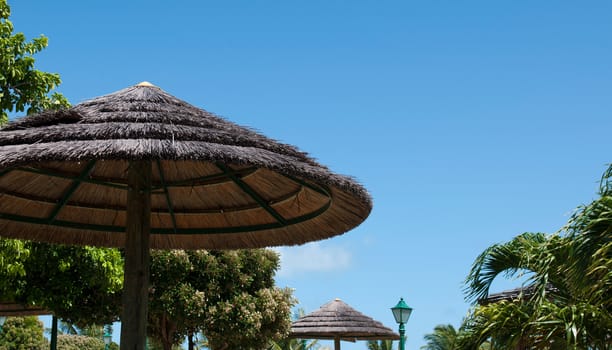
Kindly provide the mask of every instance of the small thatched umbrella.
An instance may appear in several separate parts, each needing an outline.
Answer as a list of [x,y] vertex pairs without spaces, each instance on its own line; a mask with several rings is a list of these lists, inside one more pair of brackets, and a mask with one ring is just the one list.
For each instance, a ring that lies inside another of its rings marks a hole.
[[0,304],[0,318],[3,318],[0,322],[0,328],[2,327],[5,321],[6,317],[22,317],[29,316],[52,315],[52,323],[50,345],[50,350],[57,350],[58,321],[55,315],[51,312],[44,308],[37,306],[25,305],[20,303],[7,301],[2,301]]
[[0,302],[0,317],[13,317],[30,316],[47,315],[51,315],[51,312],[41,307],[37,306],[25,305],[20,303],[12,302],[6,302],[2,301],[4,302]]
[[340,340],[355,342],[357,340],[399,340],[399,335],[379,322],[361,313],[339,299],[336,299],[325,304],[315,311],[300,318],[292,323],[290,337],[304,339],[333,339],[335,350],[340,350]]
[[15,121],[0,130],[0,236],[51,242],[116,247],[125,247],[126,253],[121,349],[142,349],[145,338],[149,248],[214,249],[231,249],[300,244],[341,234],[360,224],[371,211],[371,200],[365,189],[350,178],[334,174],[294,147],[276,142],[250,129],[239,126],[180,100],[146,82],[111,94],[90,100],[63,111],[47,112]]

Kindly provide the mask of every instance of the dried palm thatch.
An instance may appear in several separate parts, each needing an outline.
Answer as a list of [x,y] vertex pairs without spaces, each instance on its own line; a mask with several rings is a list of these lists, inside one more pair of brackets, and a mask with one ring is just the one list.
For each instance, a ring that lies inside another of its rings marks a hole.
[[[486,305],[503,301],[508,301],[510,302],[528,300],[533,298],[537,291],[534,285],[530,285],[526,286],[503,291],[498,293],[490,294],[488,297],[478,300],[479,305]],[[546,294],[559,292],[557,291],[559,290],[551,285],[547,285],[545,289]]]
[[373,340],[399,340],[399,335],[379,322],[361,313],[339,299],[336,299],[325,304],[315,311],[300,318],[292,323],[290,336],[294,338],[309,339],[334,339],[336,350],[340,350],[340,341]]
[[529,298],[533,293],[533,288],[527,287],[522,287],[516,288],[510,290],[506,290],[498,293],[490,294],[487,298],[479,299],[478,302],[481,305],[485,305],[502,301],[511,301],[518,300],[522,299],[526,297]]
[[300,244],[341,234],[360,224],[371,211],[371,200],[365,189],[351,178],[335,174],[292,146],[280,143],[193,106],[146,82],[117,92],[81,103],[67,110],[44,113],[19,119],[0,129],[0,236],[51,242],[117,247],[125,245],[128,168],[131,161],[150,161],[152,165],[150,248],[213,249],[228,249]]
[[51,315],[53,313],[41,307],[36,306],[26,305],[14,302],[0,302],[0,316],[8,317],[23,316]]

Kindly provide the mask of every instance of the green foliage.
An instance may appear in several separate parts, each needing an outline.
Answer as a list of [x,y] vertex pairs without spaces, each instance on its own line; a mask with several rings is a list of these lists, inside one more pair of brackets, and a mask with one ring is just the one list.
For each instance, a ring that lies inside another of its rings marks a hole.
[[612,199],[611,184],[612,166],[602,177],[600,197],[588,205],[579,208],[566,225],[557,233],[552,235],[525,233],[506,243],[494,245],[483,252],[476,260],[466,280],[466,295],[473,300],[487,297],[492,282],[499,275],[515,276],[527,271],[530,275],[529,281],[533,292],[513,301],[506,301],[474,307],[465,321],[461,331],[462,348],[473,349],[489,338],[493,349],[512,349],[516,346],[551,349],[611,349],[612,327],[612,249]]
[[29,114],[48,109],[57,109],[70,106],[67,99],[59,93],[49,93],[62,82],[58,74],[42,72],[34,68],[35,60],[33,56],[48,46],[47,37],[41,36],[28,42],[23,33],[13,33],[13,23],[9,20],[10,14],[10,8],[6,0],[0,0],[0,123],[5,122],[8,117],[7,112],[21,112],[25,111]]
[[[153,251],[151,255],[151,278],[149,312],[149,334],[167,349],[173,344],[179,344],[187,334],[202,331],[208,337],[212,349],[239,344],[264,348],[270,340],[282,338],[290,331],[290,310],[295,302],[289,290],[275,287],[273,276],[278,266],[278,256],[272,250],[253,250],[216,252],[200,251]],[[118,318],[119,312],[123,273],[123,264],[119,250],[67,246],[7,240],[0,240],[0,269],[0,289],[16,301],[42,306],[52,311],[77,333],[82,334],[88,325],[109,323]]]
[[217,304],[208,309],[209,316],[206,320],[204,331],[208,339],[211,349],[239,348],[256,349],[264,348],[270,340],[279,339],[287,335],[290,327],[289,314],[293,303],[290,289],[266,288],[251,294],[245,292]]
[[[148,345],[146,348],[149,350],[163,350],[165,349],[163,344],[161,344],[157,341],[153,339],[152,338],[149,342],[148,340]],[[182,350],[182,347],[179,345],[172,345],[170,349],[171,350]]]
[[100,350],[104,349],[104,344],[103,339],[80,335],[58,335],[57,346],[57,350]]
[[30,316],[26,317],[11,317],[7,318],[0,333],[0,350],[46,350],[49,346],[43,335],[43,323],[34,316]]
[[[62,334],[71,335],[78,335],[90,337],[99,339],[103,339],[104,334],[108,331],[104,329],[110,326],[102,326],[93,324],[85,326],[81,328],[76,325],[61,321],[59,325],[59,328]],[[111,331],[107,333],[112,334],[112,326]]]
[[290,325],[290,309],[294,302],[289,290],[275,288],[273,276],[278,267],[278,256],[272,250],[256,250],[224,251],[152,251],[151,256],[151,282],[149,310],[149,334],[159,343],[169,349],[170,345],[180,343],[188,333],[203,332],[211,349],[226,348],[264,348],[270,340],[279,338],[288,333]]
[[24,264],[29,257],[30,251],[25,242],[23,241],[11,239],[0,239],[0,300],[7,301],[14,301],[24,291],[26,271]]
[[[99,326],[93,325],[81,328],[66,323],[62,323],[60,328],[68,331],[58,336],[57,350],[63,350],[92,349],[101,350],[105,348],[103,340],[103,335],[107,332],[112,333],[112,326]],[[117,343],[112,342],[109,346],[109,350],[119,350],[119,347]]]
[[524,327],[529,323],[530,314],[534,311],[532,305],[524,303],[517,303],[505,301],[474,308],[464,322],[461,328],[460,342],[461,346],[456,349],[477,349],[482,344],[490,341],[493,345],[493,349],[515,349],[526,336],[528,330]]
[[194,265],[186,251],[178,250],[162,251],[151,251],[151,267],[150,292],[148,320],[148,334],[153,338],[155,343],[167,348],[175,344],[179,344],[187,334],[188,330],[197,326],[193,323],[201,317],[206,306],[203,292],[190,284],[190,275],[194,269]]
[[274,341],[270,341],[269,345],[267,350],[315,350],[320,348],[320,344],[318,344],[318,340],[310,340],[291,338],[286,338]]
[[[284,337],[277,340],[272,340],[269,345],[268,350],[315,350],[320,348],[320,345],[318,344],[318,340],[310,340]],[[304,309],[300,308],[293,314],[293,320],[296,320],[305,315]]]
[[420,347],[423,350],[458,350],[457,340],[458,342],[458,332],[452,325],[448,324],[449,325],[439,325],[435,327],[433,333],[425,335],[424,338],[427,341],[426,345]]
[[[435,327],[433,333],[427,334],[424,337],[426,344],[419,349],[425,350],[491,350],[491,345],[489,341],[485,339],[478,341],[474,341],[474,344],[468,342],[463,340],[470,335],[469,330],[465,328],[465,324],[457,331],[452,325],[448,324],[446,325],[439,325]],[[517,350],[513,348],[510,350]]]
[[27,292],[24,296],[29,304],[37,303],[53,311],[59,318],[82,328],[87,325],[112,323],[118,318],[121,298],[123,271],[123,261],[118,250],[114,249],[30,243],[30,257],[27,261]]
[[42,306],[52,311],[65,322],[83,327],[87,325],[110,323],[118,318],[119,314],[123,272],[123,262],[119,251],[112,249],[56,245],[0,239],[0,288],[1,298],[26,304]]
[[367,344],[367,349],[370,350],[393,350],[393,341],[391,340],[381,340],[377,341],[368,341]]

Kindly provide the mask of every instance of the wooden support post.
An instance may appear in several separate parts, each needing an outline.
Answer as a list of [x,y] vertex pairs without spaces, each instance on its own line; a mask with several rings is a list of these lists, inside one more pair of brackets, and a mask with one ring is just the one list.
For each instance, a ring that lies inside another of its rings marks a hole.
[[123,300],[123,312],[121,320],[121,327],[120,350],[145,350],[146,339],[149,277],[149,246],[151,199],[151,161],[131,161],[128,168],[127,226],[126,231]]

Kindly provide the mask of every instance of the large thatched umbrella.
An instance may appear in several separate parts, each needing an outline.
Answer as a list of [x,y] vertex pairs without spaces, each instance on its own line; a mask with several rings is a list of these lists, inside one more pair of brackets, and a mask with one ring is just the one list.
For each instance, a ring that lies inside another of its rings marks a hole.
[[15,121],[0,130],[0,235],[41,241],[126,248],[124,303],[121,342],[122,349],[142,349],[145,338],[149,248],[228,249],[300,244],[341,234],[360,224],[371,211],[371,200],[365,189],[350,178],[334,174],[294,147],[274,141],[250,129],[238,126],[176,98],[147,82],[81,103],[65,111],[47,112]]
[[309,339],[325,339],[334,340],[334,344],[335,350],[340,350],[340,341],[373,340],[399,340],[399,335],[381,323],[361,313],[338,298],[323,305],[317,310],[300,318],[292,323],[290,335],[292,338]]

